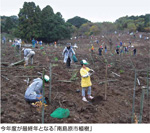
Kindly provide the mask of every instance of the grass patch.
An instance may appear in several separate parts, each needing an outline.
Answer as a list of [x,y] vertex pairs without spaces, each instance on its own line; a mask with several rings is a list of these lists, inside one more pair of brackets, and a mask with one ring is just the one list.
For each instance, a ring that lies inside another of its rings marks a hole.
[[54,61],[58,61],[58,58],[56,57],[54,57]]
[[124,73],[124,70],[120,70],[120,74]]
[[24,68],[29,69],[33,69],[35,67],[33,66],[27,66]]

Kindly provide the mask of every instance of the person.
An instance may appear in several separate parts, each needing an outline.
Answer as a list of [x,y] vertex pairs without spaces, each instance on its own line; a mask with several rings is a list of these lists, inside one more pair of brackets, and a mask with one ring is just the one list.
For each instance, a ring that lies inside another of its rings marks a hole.
[[28,48],[23,48],[22,51],[24,51],[24,56],[25,62],[25,66],[28,65],[28,60],[31,59],[31,64],[33,64],[33,58],[35,54],[35,53],[32,49]]
[[42,41],[39,41],[39,43],[42,47]]
[[[32,83],[27,87],[29,88],[26,89],[24,97],[27,102],[29,103],[33,103],[38,101],[42,101],[43,95],[42,97],[43,85],[43,80],[41,78],[37,78],[35,79],[34,79]],[[47,83],[48,83],[50,79],[49,76],[45,75],[44,76],[44,82]],[[44,99],[44,103],[46,103],[45,97]]]
[[120,41],[120,46],[122,46],[122,41]]
[[19,40],[15,40],[14,44],[16,48],[16,51],[19,55],[19,52],[21,48],[21,42],[20,44]]
[[77,44],[75,43],[73,47],[76,52],[76,48],[78,48]]
[[116,51],[116,53],[119,54],[119,48],[117,46]]
[[93,44],[92,43],[91,51],[93,54],[94,48]]
[[121,46],[120,49],[120,54],[124,53],[123,48],[123,46]]
[[134,48],[133,53],[133,55],[136,55],[136,48]]
[[71,47],[71,43],[67,43],[67,45],[64,49],[62,54],[64,57],[64,63],[66,63],[66,65],[69,69],[70,67],[70,63],[72,63],[72,54],[76,55],[75,54],[75,53],[73,49]]
[[54,45],[54,47],[57,48],[57,44],[55,40]]
[[105,44],[105,53],[107,53],[107,46]]
[[6,44],[4,43],[6,43],[6,39],[4,35],[2,41],[2,43]]
[[100,46],[98,50],[99,50],[99,54],[101,57],[102,53],[102,46]]
[[125,47],[125,53],[129,52],[128,51],[128,47],[126,45]]
[[82,60],[81,63],[82,68],[80,70],[81,80],[82,94],[82,100],[86,102],[88,102],[88,101],[85,96],[85,89],[88,88],[88,93],[87,91],[88,97],[89,99],[93,99],[94,97],[91,96],[91,87],[92,85],[90,77],[94,71],[94,70],[91,69],[85,66],[89,63],[85,60]]
[[35,43],[36,43],[33,37],[32,43],[32,47],[35,48]]
[[129,41],[129,46],[131,46],[131,41]]
[[111,39],[109,39],[110,50],[112,50],[112,46],[113,44]]

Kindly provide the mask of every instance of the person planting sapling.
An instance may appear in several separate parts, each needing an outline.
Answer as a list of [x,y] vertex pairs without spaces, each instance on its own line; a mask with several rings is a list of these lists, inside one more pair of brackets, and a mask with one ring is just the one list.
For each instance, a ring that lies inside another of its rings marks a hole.
[[88,93],[87,91],[88,97],[89,99],[93,99],[94,97],[91,96],[91,87],[92,85],[90,77],[94,71],[94,70],[91,69],[86,66],[88,63],[86,60],[82,60],[81,63],[82,68],[80,70],[81,80],[82,94],[82,100],[86,102],[88,102],[88,101],[85,96],[85,91],[87,87],[88,89]]

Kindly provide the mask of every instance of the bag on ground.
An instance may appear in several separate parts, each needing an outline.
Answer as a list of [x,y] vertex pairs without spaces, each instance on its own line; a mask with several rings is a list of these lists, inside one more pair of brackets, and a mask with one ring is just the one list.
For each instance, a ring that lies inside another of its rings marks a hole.
[[62,119],[63,118],[67,118],[69,116],[70,112],[68,109],[58,108],[51,114],[50,115],[51,117],[56,118]]

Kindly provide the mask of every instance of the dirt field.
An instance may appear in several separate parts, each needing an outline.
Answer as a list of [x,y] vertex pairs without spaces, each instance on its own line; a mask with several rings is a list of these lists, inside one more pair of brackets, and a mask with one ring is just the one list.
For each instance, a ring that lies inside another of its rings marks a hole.
[[[15,66],[9,67],[6,65],[1,65],[1,74],[9,79],[7,79],[1,76],[1,123],[41,123],[41,112],[27,103],[24,98],[25,91],[28,86],[24,80],[30,79],[30,84],[33,79],[41,76],[36,72],[43,72],[43,68],[47,69],[46,70],[46,74],[49,75],[49,66],[50,62],[53,65],[52,70],[52,91],[51,104],[48,103],[48,105],[45,109],[45,123],[131,123],[132,107],[133,98],[134,78],[135,73],[131,62],[132,61],[136,69],[140,70],[148,68],[150,65],[150,40],[139,39],[138,34],[137,34],[135,39],[134,37],[126,34],[121,34],[120,36],[113,34],[107,36],[107,38],[111,37],[113,42],[113,50],[112,55],[109,49],[108,41],[100,36],[95,37],[91,40],[93,41],[97,39],[100,40],[100,45],[103,41],[107,45],[108,51],[103,57],[98,55],[98,51],[99,45],[95,43],[94,46],[95,47],[94,52],[92,55],[90,50],[91,46],[90,44],[91,38],[82,38],[82,37],[77,40],[73,39],[65,42],[70,42],[74,43],[76,42],[79,47],[75,52],[78,59],[78,63],[72,63],[70,69],[66,68],[66,66],[63,62],[62,52],[65,46],[59,46],[56,48],[53,46],[44,45],[44,49],[40,49],[40,45],[38,48],[34,48],[35,51],[34,64],[24,68],[23,64]],[[81,67],[79,62],[83,59],[86,59],[89,63],[88,67],[96,71],[91,77],[92,84],[92,94],[94,97],[94,99],[88,103],[82,102],[81,91],[82,89],[80,85],[81,78],[79,72]],[[140,105],[142,90],[142,86],[147,86],[147,71],[140,71],[142,72],[137,72],[137,76],[140,82],[140,85],[136,84],[135,103],[135,115],[139,118],[140,112]],[[114,48],[121,40],[127,45],[130,40],[137,49],[137,55],[133,56],[130,52],[121,56],[114,54]],[[3,45],[0,47],[2,48],[1,61],[10,64],[20,60],[20,57],[14,54],[14,49],[11,44],[7,44],[5,50]],[[66,108],[70,110],[70,117],[63,119],[58,119],[50,117],[50,114],[59,107]],[[147,97],[146,93],[144,99],[143,117],[142,122],[145,123],[150,123],[150,102]],[[112,82],[108,82],[107,89],[107,98],[105,101],[105,84],[99,82],[106,81],[105,76],[106,59],[112,66],[108,68],[108,80],[116,80]],[[64,82],[60,82],[59,80],[65,80],[70,81],[72,74],[77,70],[77,79],[74,81],[68,83]],[[45,88],[45,96],[48,97],[49,91],[49,85],[47,84]],[[113,72],[121,76],[119,77],[112,73]],[[76,92],[77,89],[81,89],[79,93]],[[146,35],[150,37],[150,33]],[[123,69],[123,72],[119,71]],[[57,56],[58,60],[55,59]],[[22,57],[23,59],[23,52]],[[23,76],[25,77],[18,77]]]

